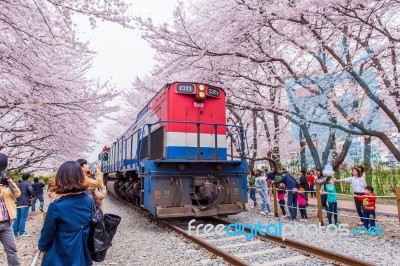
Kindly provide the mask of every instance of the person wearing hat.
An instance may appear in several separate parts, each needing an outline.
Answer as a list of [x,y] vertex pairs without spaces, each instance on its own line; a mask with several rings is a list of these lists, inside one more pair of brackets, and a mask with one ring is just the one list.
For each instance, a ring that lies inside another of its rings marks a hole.
[[4,171],[7,167],[7,158],[4,154],[0,153],[0,241],[3,245],[6,253],[8,265],[20,265],[15,239],[12,228],[11,223],[16,217],[16,209],[14,201],[21,193],[16,183],[5,175]]

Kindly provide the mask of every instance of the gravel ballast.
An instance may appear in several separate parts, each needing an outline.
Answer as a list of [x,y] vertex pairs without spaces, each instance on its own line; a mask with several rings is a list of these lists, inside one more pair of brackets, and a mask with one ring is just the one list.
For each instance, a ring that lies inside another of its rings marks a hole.
[[[109,249],[106,260],[101,265],[228,265],[221,259],[211,254],[185,239],[167,229],[161,227],[144,213],[136,211],[129,206],[112,197],[108,196],[104,201],[104,209],[106,213],[112,213],[121,216],[122,220],[113,241],[113,246]],[[288,238],[330,250],[339,253],[365,260],[377,265],[399,265],[400,257],[399,225],[395,223],[387,223],[383,222],[378,224],[384,228],[384,237],[378,237],[349,235],[351,236],[334,236],[324,235],[316,237],[304,235],[290,235]],[[23,238],[17,238],[17,243],[20,260],[22,265],[30,265],[36,251],[37,243],[42,225],[42,216],[41,212],[36,212],[27,222],[26,230],[32,236]],[[280,219],[271,216],[267,217],[260,214],[258,210],[252,209],[247,212],[230,216],[227,221],[253,224],[260,221],[264,225],[270,223],[277,223]],[[293,250],[287,249],[282,253],[272,253],[259,258],[250,257],[245,259],[250,263],[266,261],[264,259],[276,259],[292,255]],[[358,220],[340,215],[354,215],[354,213],[341,211],[339,214],[339,222],[355,226]],[[287,265],[329,265],[329,263],[324,263],[311,257],[304,261]],[[256,247],[241,247],[237,248],[231,248],[227,251],[240,253],[257,250]],[[309,217],[308,224],[317,224],[315,209],[308,208]],[[0,254],[0,265],[7,265],[4,250]],[[283,218],[282,223],[295,223]],[[47,210],[48,200],[46,196],[46,205]]]

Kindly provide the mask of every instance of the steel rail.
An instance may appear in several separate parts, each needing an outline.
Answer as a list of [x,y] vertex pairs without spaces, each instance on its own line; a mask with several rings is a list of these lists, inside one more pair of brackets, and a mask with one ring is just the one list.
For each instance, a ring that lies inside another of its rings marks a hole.
[[[273,242],[282,246],[286,246],[304,254],[308,256],[312,255],[318,258],[329,262],[335,265],[364,266],[372,266],[375,264],[347,256],[327,250],[315,247],[310,245],[285,238],[285,241],[280,237],[265,235],[256,235],[255,237],[259,238],[264,241]],[[156,219],[160,224],[183,236],[189,240],[208,250],[210,252],[221,257],[226,261],[232,265],[245,266],[249,265],[247,262],[228,253],[210,244],[204,240],[193,235],[189,235],[186,231],[168,222],[168,220],[160,219]],[[117,197],[111,194],[115,199],[132,207],[138,211],[151,216],[151,214],[139,207],[131,203]],[[203,217],[204,220],[208,220],[212,223],[228,225],[230,222],[213,217]],[[244,229],[250,233],[250,229]]]
[[248,263],[243,260],[232,255],[212,245],[198,237],[189,234],[184,230],[172,224],[165,220],[159,220],[160,225],[161,224],[175,232],[183,236],[194,243],[198,244],[201,247],[206,249],[210,252],[216,255],[221,257],[227,262],[233,265],[244,266],[250,265]]
[[[309,256],[311,254],[321,259],[330,261],[332,263],[338,265],[361,266],[373,266],[374,264],[355,258],[354,258],[337,253],[331,251],[316,247],[310,245],[285,238],[285,241],[280,237],[275,236],[271,236],[266,234],[265,236],[261,235],[257,235],[256,237],[266,241],[270,241],[275,243],[289,247]],[[227,225],[231,223],[214,217],[210,217],[206,219],[208,219],[214,223],[218,223]],[[250,233],[251,233],[250,229],[246,228],[245,230]]]

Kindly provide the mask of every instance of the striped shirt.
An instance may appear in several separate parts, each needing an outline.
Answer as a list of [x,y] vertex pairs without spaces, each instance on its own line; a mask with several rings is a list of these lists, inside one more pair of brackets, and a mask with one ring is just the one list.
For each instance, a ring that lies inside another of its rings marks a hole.
[[363,193],[365,192],[365,188],[367,185],[365,179],[361,177],[348,177],[350,178],[346,178],[343,180],[347,183],[350,183],[352,187],[353,193]]
[[0,192],[0,221],[9,221],[10,219],[7,208],[6,209],[6,205],[2,195],[1,194]]

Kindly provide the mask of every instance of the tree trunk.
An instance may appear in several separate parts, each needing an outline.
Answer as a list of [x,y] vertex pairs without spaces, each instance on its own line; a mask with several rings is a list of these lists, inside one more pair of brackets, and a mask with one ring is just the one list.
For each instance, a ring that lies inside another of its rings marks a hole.
[[366,180],[367,184],[371,185],[372,183],[372,176],[371,157],[371,137],[369,136],[364,136],[364,166],[366,174]]
[[315,165],[316,170],[317,169],[322,169],[321,164],[318,152],[316,147],[314,143],[308,130],[308,126],[304,124],[303,124],[301,125],[300,126],[301,131],[302,130],[304,137],[309,149]]
[[346,139],[342,147],[342,149],[339,155],[335,156],[335,157],[333,160],[333,170],[336,171],[337,171],[339,167],[343,162],[347,154],[351,144],[352,140],[351,136],[349,135],[347,135]]
[[303,136],[302,131],[303,130],[299,129],[300,148],[300,169],[302,170],[306,170],[307,168],[306,150],[306,143]]

